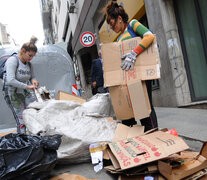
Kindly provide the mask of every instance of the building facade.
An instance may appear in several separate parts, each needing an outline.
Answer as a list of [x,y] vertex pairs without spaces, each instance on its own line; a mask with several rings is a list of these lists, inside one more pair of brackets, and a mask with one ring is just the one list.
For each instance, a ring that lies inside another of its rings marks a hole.
[[[56,34],[57,30],[54,25],[56,24],[56,19],[52,16],[53,12],[57,10],[56,8],[54,11],[53,1],[51,0],[40,0],[40,8],[42,16],[43,28],[45,38],[44,43],[45,44],[55,44],[53,43],[57,42]],[[58,14],[59,14],[59,11],[55,13]]]
[[205,10],[207,7],[207,2],[200,0],[160,0],[156,1],[150,0],[145,0],[146,13],[148,18],[149,25],[153,32],[157,35],[158,43],[160,47],[160,54],[162,67],[161,72],[160,86],[159,90],[154,91],[154,102],[159,106],[195,107],[206,108],[207,92],[207,83],[206,79],[207,75],[207,40],[206,36],[207,28],[207,24],[205,20],[207,13]]
[[[205,79],[207,76],[207,24],[205,20],[207,4],[204,0],[141,0],[117,0],[119,4],[123,5],[129,16],[129,21],[134,18],[138,19],[142,23],[149,28],[156,35],[160,53],[161,67],[161,78],[157,81],[153,81],[153,102],[155,106],[172,107],[193,107],[206,108],[207,100],[207,82]],[[118,35],[110,30],[104,19],[103,9],[109,0],[53,0],[51,24],[56,38],[53,37],[55,42],[67,42],[67,50],[73,60],[74,64],[75,73],[80,75],[81,83],[84,90],[84,97],[89,98],[92,96],[91,91],[91,82],[90,71],[92,59],[97,58],[98,54],[97,52],[100,47],[100,43],[104,43],[116,41]],[[82,45],[80,37],[85,32],[90,32],[95,35],[95,43],[88,47]]]
[[10,40],[9,35],[7,31],[6,26],[4,24],[0,23],[0,47],[4,47],[5,45],[9,45],[10,44]]

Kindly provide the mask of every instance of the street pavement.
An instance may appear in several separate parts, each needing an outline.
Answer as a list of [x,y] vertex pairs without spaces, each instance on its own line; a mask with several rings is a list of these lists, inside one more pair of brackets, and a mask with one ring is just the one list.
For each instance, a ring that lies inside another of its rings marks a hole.
[[163,108],[155,108],[157,115],[159,126],[161,128],[165,128],[165,127],[169,129],[175,128],[179,135],[191,138],[197,140],[206,141],[207,139],[207,135],[206,131],[207,125],[207,109],[199,109],[179,108],[165,108],[161,107]]
[[[191,150],[198,151],[200,150],[204,141],[207,141],[206,125],[207,125],[207,109],[201,109],[179,108],[155,107],[155,110],[157,115],[159,127],[160,129],[165,128],[171,129],[175,128],[179,136],[181,136],[189,146]],[[54,170],[52,176],[64,173],[78,174],[84,176],[88,178],[96,178],[102,180],[112,180],[117,179],[117,177],[108,173],[104,170],[100,171],[102,172],[95,173],[93,169],[93,165],[89,162],[87,163],[67,165],[57,165]],[[7,125],[3,125],[11,130],[14,128],[14,124],[9,121]],[[3,129],[0,125],[0,132],[4,132],[8,130]]]

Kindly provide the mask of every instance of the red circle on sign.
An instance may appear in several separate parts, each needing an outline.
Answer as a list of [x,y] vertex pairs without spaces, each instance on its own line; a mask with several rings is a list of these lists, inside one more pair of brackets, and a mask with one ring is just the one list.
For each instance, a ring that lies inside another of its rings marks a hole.
[[87,47],[92,46],[95,42],[95,37],[93,33],[89,32],[85,32],[81,35],[80,40],[80,41],[82,45]]

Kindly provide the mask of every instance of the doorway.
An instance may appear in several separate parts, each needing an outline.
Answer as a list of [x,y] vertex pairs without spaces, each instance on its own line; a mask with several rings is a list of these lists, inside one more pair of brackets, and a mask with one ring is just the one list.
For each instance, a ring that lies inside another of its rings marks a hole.
[[207,6],[207,0],[176,0],[172,2],[174,2],[174,6],[178,27],[180,37],[181,41],[182,50],[184,57],[185,64],[190,88],[192,102],[193,101],[207,100],[207,37],[206,39],[207,31],[207,10],[206,12]]

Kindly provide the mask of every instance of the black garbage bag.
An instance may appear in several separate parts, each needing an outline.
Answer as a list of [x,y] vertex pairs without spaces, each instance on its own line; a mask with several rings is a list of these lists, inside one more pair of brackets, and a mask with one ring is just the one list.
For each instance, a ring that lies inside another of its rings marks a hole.
[[53,169],[56,163],[57,159],[57,150],[61,142],[61,135],[43,136],[11,133],[7,135],[0,138],[0,180],[8,180],[13,179],[18,180],[22,179],[27,180],[42,180],[46,178],[51,170]]

